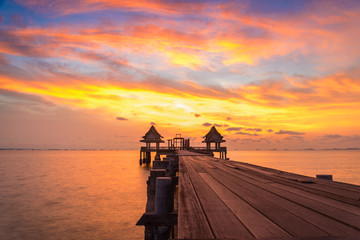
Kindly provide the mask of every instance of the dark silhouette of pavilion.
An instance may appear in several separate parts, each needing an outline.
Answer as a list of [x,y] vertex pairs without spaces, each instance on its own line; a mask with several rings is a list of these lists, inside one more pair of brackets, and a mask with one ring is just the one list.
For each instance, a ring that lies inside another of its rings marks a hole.
[[[140,156],[140,165],[143,163],[149,164],[151,161],[151,151],[158,152],[160,148],[160,143],[164,143],[164,141],[160,138],[163,138],[155,128],[153,125],[152,125],[149,130],[142,138],[144,138],[139,142],[144,142],[146,143],[146,147],[141,147]],[[153,148],[151,147],[151,143],[155,143],[156,144],[155,148]]]
[[[190,139],[181,138],[181,134],[176,134],[176,137],[172,139],[168,139],[168,146],[164,147],[160,147],[160,143],[164,143],[163,139],[162,141],[163,136],[157,131],[153,125],[152,125],[146,134],[142,137],[143,139],[139,142],[145,142],[147,146],[142,146],[140,152],[140,165],[145,164],[151,164],[151,152],[156,152],[155,160],[160,160],[160,155],[165,155],[172,154],[178,150],[185,150],[198,152],[206,154],[214,155],[214,152],[219,152],[220,158],[223,159],[227,159],[227,147],[221,147],[221,143],[224,142],[223,137],[217,130],[213,125],[209,132],[203,137],[204,139],[203,143],[206,143],[206,147],[190,147]],[[156,144],[155,147],[151,146],[152,142]],[[212,143],[215,143],[214,148],[212,148]]]
[[[212,126],[210,130],[203,138],[205,138],[203,142],[204,143],[206,143],[206,149],[209,150],[215,150],[215,152],[219,152],[220,156],[221,159],[225,158],[226,160],[226,153],[227,155],[226,146],[225,148],[220,146],[222,142],[225,142],[225,140],[223,140],[223,136],[219,133],[215,127],[216,126]],[[215,149],[211,149],[211,143],[214,143],[215,145]]]

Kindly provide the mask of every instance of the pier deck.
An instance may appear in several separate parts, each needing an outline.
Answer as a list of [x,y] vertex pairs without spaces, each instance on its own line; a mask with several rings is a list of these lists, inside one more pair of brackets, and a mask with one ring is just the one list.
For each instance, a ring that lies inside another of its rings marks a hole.
[[360,239],[360,190],[359,186],[303,176],[238,162],[221,160],[208,156],[179,150],[178,230],[177,239]]

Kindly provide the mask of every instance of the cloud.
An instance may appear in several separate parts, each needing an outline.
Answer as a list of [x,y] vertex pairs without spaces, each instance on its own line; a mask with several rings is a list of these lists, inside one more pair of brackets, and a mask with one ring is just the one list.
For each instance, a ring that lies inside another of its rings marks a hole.
[[246,128],[243,130],[249,131],[253,131],[260,132],[263,130],[260,128]]
[[201,125],[207,127],[209,126],[212,126],[212,124],[207,122],[206,122]]
[[152,125],[158,125],[154,122],[149,123]]
[[274,131],[272,129],[268,129],[268,130],[266,131],[270,133]]
[[195,114],[193,115],[197,118],[201,116],[200,114]]
[[226,124],[218,124],[214,123],[214,126],[217,127],[227,127],[230,125]]
[[327,135],[323,135],[321,138],[325,140],[332,139],[338,139],[344,137],[342,135],[338,134],[326,134]]
[[[44,59],[56,56],[77,62],[67,68],[73,72],[67,74],[79,75],[84,73],[77,70],[79,65],[100,73],[97,77],[112,76],[111,71],[116,73],[113,78],[130,79],[132,83],[117,82],[134,87],[140,86],[155,89],[154,83],[162,83],[155,86],[164,92],[170,90],[174,93],[180,94],[185,92],[199,96],[210,96],[222,99],[232,99],[262,106],[312,106],[313,104],[333,102],[346,103],[359,100],[358,88],[360,84],[358,80],[359,70],[349,70],[315,78],[286,76],[285,79],[268,79],[238,86],[231,88],[222,88],[218,85],[205,85],[192,80],[180,81],[172,81],[168,79],[162,79],[155,73],[151,71],[156,65],[146,69],[141,68],[136,61],[128,61],[141,53],[143,59],[150,60],[155,55],[166,62],[175,62],[174,68],[179,65],[193,68],[196,61],[197,69],[208,66],[209,62],[200,60],[213,54],[222,59],[243,50],[246,46],[256,48],[263,41],[267,41],[267,36],[240,44],[233,44],[231,39],[239,39],[238,32],[234,31],[228,40],[223,36],[215,35],[214,40],[207,35],[214,31],[211,27],[208,31],[188,31],[168,27],[156,22],[156,24],[130,25],[124,31],[122,23],[112,26],[101,27],[95,26],[86,27],[72,26],[44,26],[20,28],[7,28],[1,30],[0,51],[12,55],[42,58],[41,65],[45,63]],[[261,29],[267,27],[261,21],[245,19],[241,24],[248,24],[252,27]],[[209,48],[211,41],[219,41],[224,45],[221,49]],[[240,38],[251,39],[255,37],[241,33]],[[273,20],[267,20],[271,23],[284,25]],[[59,2],[51,6],[63,5]],[[277,31],[274,27],[268,30]],[[105,66],[111,72],[106,72]],[[134,76],[133,72],[140,71]],[[188,57],[180,57],[184,54]],[[256,58],[262,59],[262,55]],[[93,63],[96,67],[92,68]],[[231,16],[228,20],[232,20]]]
[[252,133],[240,132],[236,132],[235,134],[241,135],[254,136],[259,136],[257,133],[251,134]]
[[38,39],[38,44],[34,44],[35,39],[30,39],[29,36],[25,36],[17,33],[17,30],[10,28],[7,29],[0,29],[0,33],[1,37],[0,40],[0,52],[10,54],[21,56],[47,57],[51,55],[47,51],[39,45],[42,41]]
[[[250,14],[246,9],[246,4],[236,4],[230,3],[216,4],[208,2],[191,3],[189,2],[147,1],[134,2],[130,1],[105,1],[83,0],[70,4],[65,1],[58,0],[49,2],[44,0],[41,5],[49,12],[53,10],[62,14],[68,14],[110,9],[125,10],[128,15],[136,14],[130,11],[135,11],[141,16],[151,13],[159,14],[158,18],[142,21],[131,21],[121,22],[107,28],[103,26],[99,29],[91,28],[81,30],[73,29],[67,29],[68,35],[53,31],[48,33],[65,40],[70,37],[78,41],[100,43],[120,49],[124,47],[133,51],[153,54],[155,50],[175,65],[186,66],[194,69],[211,68],[214,64],[208,61],[209,57],[222,59],[221,63],[227,66],[234,64],[258,64],[262,60],[280,56],[293,56],[304,55],[308,57],[313,51],[318,55],[331,55],[326,59],[313,59],[322,62],[335,61],[337,56],[341,56],[345,63],[352,62],[358,58],[360,54],[351,53],[352,48],[350,43],[357,44],[356,39],[359,35],[355,22],[359,20],[357,8],[349,9],[342,6],[338,12],[328,12],[319,6],[315,6],[317,10],[325,15],[322,19],[315,13],[303,12],[293,15],[284,15],[287,19],[274,19],[268,16]],[[179,20],[170,16],[163,18],[161,14],[191,14],[193,10],[197,14],[197,18],[187,18]],[[29,7],[37,9],[41,6],[34,1],[20,0],[19,2]],[[332,28],[323,23],[324,19],[334,22],[344,27]],[[207,27],[202,29],[187,27],[196,25],[199,21],[201,26]],[[208,10],[198,15],[198,10],[204,8]],[[222,27],[228,31],[217,31]],[[218,24],[209,24],[209,20]],[[302,89],[294,89],[298,91]]]
[[285,138],[284,139],[284,140],[293,141],[303,141],[304,139],[304,137],[302,136],[289,136]]
[[8,62],[8,61],[5,56],[5,55],[0,53],[0,66],[5,66]]
[[280,134],[295,135],[302,135],[306,134],[304,132],[300,132],[285,130],[278,130],[280,131],[276,132],[276,134]]
[[23,5],[44,13],[49,12],[55,12],[62,15],[66,15],[84,13],[98,11],[109,10],[113,10],[115,9],[129,11],[142,12],[167,15],[172,14],[183,14],[196,13],[202,9],[202,4],[194,2],[176,2],[159,0],[153,1],[140,0],[136,1],[126,0],[119,0],[115,1],[109,0],[79,0],[75,2],[71,2],[60,0],[42,0],[40,5],[38,1],[16,0]]
[[56,107],[57,105],[51,101],[49,101],[40,96],[32,94],[20,93],[21,92],[12,91],[0,88],[0,100],[1,98],[0,104],[9,104],[13,105],[13,107],[19,106],[20,107],[26,105],[33,106],[40,105],[50,107]]
[[239,131],[243,129],[243,127],[229,127],[231,128],[227,128],[226,131]]
[[121,117],[116,117],[117,120],[122,120],[120,121],[125,120],[129,120],[127,118]]
[[350,136],[345,136],[345,138],[347,141],[351,141],[355,143],[358,142],[360,142],[360,135],[352,135]]
[[10,17],[10,25],[17,27],[25,27],[26,25],[23,20],[22,16],[18,14],[12,14]]

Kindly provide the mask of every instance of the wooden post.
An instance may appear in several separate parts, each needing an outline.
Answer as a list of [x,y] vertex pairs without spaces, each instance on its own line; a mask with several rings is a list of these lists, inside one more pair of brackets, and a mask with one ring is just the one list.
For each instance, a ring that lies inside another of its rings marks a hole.
[[141,167],[142,163],[142,151],[140,151],[140,159],[139,164]]
[[[150,175],[147,182],[148,186],[147,187],[147,196],[146,213],[154,213],[155,211],[155,199],[156,183],[156,179],[159,177],[165,177],[166,175],[166,170],[162,169],[154,169],[150,170]],[[154,227],[152,226],[146,226],[145,224],[145,240],[150,240],[154,239]]]
[[317,176],[316,174],[316,178],[319,179],[331,180],[332,181],[333,180],[333,176],[331,175],[318,174]]
[[[169,177],[158,177],[156,180],[155,206],[155,213],[161,215],[169,214],[172,210],[173,193],[172,186],[172,179]],[[155,235],[154,233],[155,240],[165,240],[169,239],[170,235],[170,230],[171,228],[167,226],[158,226],[156,227],[155,228]]]
[[173,158],[169,158],[168,171],[170,177],[172,177],[176,175],[175,164],[175,159]]
[[146,152],[146,164],[150,164],[151,162],[151,152]]
[[160,160],[157,160],[153,161],[153,169],[164,169],[168,168],[168,164],[169,164],[168,160],[158,161]]
[[171,206],[172,206],[171,201],[173,200],[171,195],[172,191],[172,181],[170,177],[157,177],[156,182],[155,211],[156,214],[166,214],[171,212],[172,211]]
[[146,162],[146,152],[142,152],[142,159],[144,165]]

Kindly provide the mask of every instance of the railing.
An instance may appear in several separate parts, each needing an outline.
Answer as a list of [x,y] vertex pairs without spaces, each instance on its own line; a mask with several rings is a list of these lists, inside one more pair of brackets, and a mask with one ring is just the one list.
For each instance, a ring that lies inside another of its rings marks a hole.
[[156,151],[157,150],[174,150],[175,148],[164,147],[160,147],[158,148],[154,146],[150,147],[141,147],[141,151],[152,150]]
[[226,151],[227,148],[225,147],[221,147],[217,149],[216,148],[212,148],[208,149],[205,147],[190,147],[189,150],[196,150],[207,151],[205,150],[212,151],[220,151],[218,150],[222,151]]
[[[149,151],[166,150],[170,150],[185,149],[185,147],[161,147],[157,148],[156,146],[151,146],[153,147],[141,147],[141,151]],[[190,147],[187,149],[197,151],[217,151],[226,152],[226,147],[221,147],[217,149],[216,148],[212,148],[208,149],[205,147]]]

